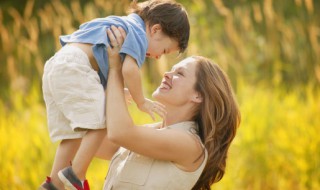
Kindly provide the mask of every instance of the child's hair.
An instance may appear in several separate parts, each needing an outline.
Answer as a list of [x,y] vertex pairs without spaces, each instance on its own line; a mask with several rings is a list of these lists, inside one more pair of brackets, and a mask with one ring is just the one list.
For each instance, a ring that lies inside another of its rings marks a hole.
[[145,23],[149,24],[151,26],[155,24],[160,24],[164,33],[178,42],[180,51],[178,52],[182,53],[185,51],[188,45],[190,31],[190,27],[187,13],[184,7],[180,4],[172,0],[149,0],[141,3],[137,3],[137,0],[132,1],[130,9],[127,13],[135,13],[139,15],[143,19]]

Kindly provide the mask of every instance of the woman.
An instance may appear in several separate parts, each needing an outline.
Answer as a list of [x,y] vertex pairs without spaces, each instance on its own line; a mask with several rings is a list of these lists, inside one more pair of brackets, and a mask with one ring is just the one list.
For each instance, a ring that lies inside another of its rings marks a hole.
[[[117,150],[112,159],[104,186],[105,190],[112,189],[209,189],[212,184],[220,180],[223,176],[225,171],[227,154],[230,144],[234,137],[240,122],[240,114],[229,79],[220,68],[209,60],[200,56],[194,56],[187,58],[173,66],[172,70],[165,73],[161,85],[153,92],[153,97],[159,104],[164,106],[160,111],[164,122],[146,125],[141,127],[135,126],[128,112],[123,89],[123,79],[121,73],[121,66],[117,46],[123,42],[123,32],[120,28],[115,34],[116,38],[109,34],[112,45],[117,48],[108,48],[110,67],[108,81],[108,89],[113,89],[106,92],[107,109],[107,137],[97,153],[98,157],[110,159],[111,155]],[[122,146],[119,150],[117,145]]]

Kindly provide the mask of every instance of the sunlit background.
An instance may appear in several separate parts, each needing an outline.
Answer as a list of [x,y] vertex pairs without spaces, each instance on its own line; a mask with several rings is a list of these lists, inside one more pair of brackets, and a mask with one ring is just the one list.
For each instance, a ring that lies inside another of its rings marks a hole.
[[[175,55],[163,57],[158,61],[150,60],[143,67],[144,90],[148,97],[160,82],[162,73],[184,57],[191,55],[202,55],[210,58],[219,64],[228,74],[233,84],[242,113],[242,122],[228,157],[227,168],[224,178],[211,188],[221,190],[313,190],[320,189],[320,62],[320,1],[316,0],[180,0],[189,13],[191,28],[191,38],[187,52],[179,57]],[[51,142],[47,131],[46,114],[41,89],[41,78],[45,61],[60,48],[59,35],[68,34],[76,30],[80,24],[97,17],[103,17],[113,14],[122,16],[131,1],[125,0],[0,0],[0,153],[0,190],[35,190],[50,172],[57,144]],[[92,190],[101,190],[108,167],[108,162],[95,159],[89,168],[88,177]],[[152,122],[148,115],[139,112],[133,104],[129,109],[137,124]]]

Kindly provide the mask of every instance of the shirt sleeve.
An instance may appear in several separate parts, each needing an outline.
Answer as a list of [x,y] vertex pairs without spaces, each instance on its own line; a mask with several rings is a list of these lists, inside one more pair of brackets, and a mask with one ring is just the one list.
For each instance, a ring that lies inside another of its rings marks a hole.
[[135,59],[139,67],[141,67],[145,60],[147,48],[147,40],[145,34],[138,33],[138,32],[130,27],[128,27],[128,32],[125,40],[120,51],[120,54],[125,55],[129,55]]

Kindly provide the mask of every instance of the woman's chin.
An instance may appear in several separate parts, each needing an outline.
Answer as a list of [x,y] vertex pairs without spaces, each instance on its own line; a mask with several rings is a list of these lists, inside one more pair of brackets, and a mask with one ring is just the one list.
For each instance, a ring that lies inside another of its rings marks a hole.
[[152,96],[155,100],[161,103],[163,102],[164,98],[162,91],[160,88],[158,88],[153,92]]
[[157,98],[159,95],[159,89],[158,88],[152,93],[152,97],[155,99],[157,99]]

